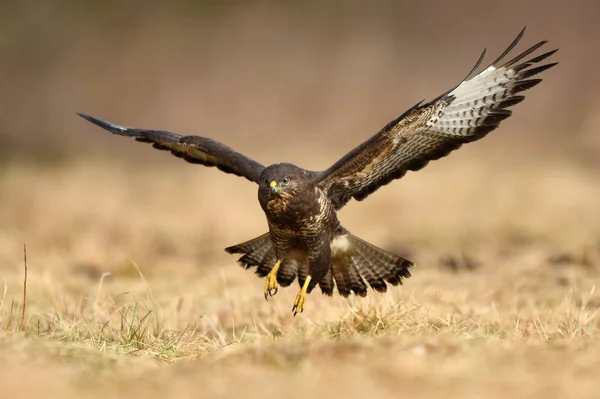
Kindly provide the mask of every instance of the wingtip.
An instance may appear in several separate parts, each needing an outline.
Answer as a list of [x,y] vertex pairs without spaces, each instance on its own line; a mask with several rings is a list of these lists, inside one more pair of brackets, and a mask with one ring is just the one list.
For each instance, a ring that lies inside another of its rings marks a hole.
[[75,112],[77,115],[90,122],[95,123],[95,121],[96,119],[86,114],[79,112]]
[[97,118],[91,116],[80,112],[76,112],[77,115],[94,124],[104,129],[116,134],[121,134],[128,130],[128,128]]

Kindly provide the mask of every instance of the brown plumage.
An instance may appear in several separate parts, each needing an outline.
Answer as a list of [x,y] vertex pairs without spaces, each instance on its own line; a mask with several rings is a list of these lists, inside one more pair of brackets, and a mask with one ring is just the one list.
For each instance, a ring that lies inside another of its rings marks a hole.
[[485,50],[472,70],[459,85],[426,104],[419,103],[388,124],[378,133],[343,157],[328,169],[320,172],[309,171],[287,163],[280,163],[266,167],[220,143],[202,136],[185,136],[164,131],[138,129],[121,126],[82,114],[84,118],[115,134],[133,137],[139,141],[152,143],[155,148],[169,151],[189,162],[210,166],[244,177],[259,185],[258,198],[267,218],[269,232],[252,240],[227,248],[227,252],[244,254],[238,261],[247,268],[255,267],[258,275],[265,278],[265,297],[276,292],[278,285],[288,286],[297,278],[302,288],[294,304],[294,313],[303,310],[306,294],[319,285],[323,293],[332,295],[335,285],[340,295],[347,296],[352,292],[360,296],[367,295],[367,284],[376,291],[385,292],[388,284],[397,285],[410,276],[409,268],[413,266],[412,262],[387,252],[352,235],[339,222],[336,212],[352,199],[362,200],[382,186],[405,175],[407,171],[418,171],[431,161],[444,157],[464,144],[481,139],[512,114],[509,108],[524,100],[522,92],[538,84],[542,80],[531,78],[557,63],[538,64],[551,56],[555,50],[521,61],[547,42],[541,41],[509,61],[500,64],[523,36],[524,28],[504,53],[480,73],[470,78],[483,60]]

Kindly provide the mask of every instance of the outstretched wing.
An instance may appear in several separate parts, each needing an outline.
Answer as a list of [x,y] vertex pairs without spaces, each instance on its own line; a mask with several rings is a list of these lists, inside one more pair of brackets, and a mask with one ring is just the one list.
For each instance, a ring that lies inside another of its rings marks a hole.
[[445,156],[465,143],[479,140],[499,126],[500,122],[512,114],[508,108],[522,101],[524,97],[520,93],[538,84],[542,79],[530,79],[535,75],[557,64],[551,63],[533,67],[557,51],[553,50],[523,62],[520,61],[547,42],[543,40],[511,60],[499,65],[504,58],[515,46],[525,33],[523,29],[507,50],[482,72],[470,79],[469,78],[479,66],[485,54],[485,49],[474,68],[459,85],[426,104],[417,104],[387,125],[377,134],[350,152],[328,169],[320,173],[317,181],[337,209],[341,208],[351,199],[362,200],[382,186],[405,175],[407,171],[418,171],[432,161]]
[[169,150],[175,156],[182,158],[188,162],[208,166],[214,166],[225,172],[244,177],[249,180],[258,183],[260,174],[265,166],[233,150],[227,146],[211,139],[199,136],[186,136],[166,131],[140,129],[121,126],[80,113],[77,114],[83,118],[117,135],[132,137],[141,142],[152,143],[154,148],[161,150]]

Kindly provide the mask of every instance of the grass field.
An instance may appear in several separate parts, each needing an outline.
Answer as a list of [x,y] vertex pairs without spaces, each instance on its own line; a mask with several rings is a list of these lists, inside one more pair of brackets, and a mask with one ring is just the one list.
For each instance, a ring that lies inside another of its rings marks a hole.
[[[309,298],[305,312],[294,319],[290,310],[298,285],[283,289],[267,303],[262,296],[263,283],[251,271],[244,271],[223,248],[266,232],[266,224],[251,184],[162,156],[141,165],[99,160],[76,161],[53,167],[9,164],[0,169],[0,269],[4,287],[0,309],[1,397],[157,397],[347,397],[464,397],[598,397],[600,360],[600,297],[596,286],[600,276],[600,185],[598,172],[566,160],[525,161],[526,157],[480,159],[482,152],[465,150],[461,155],[440,162],[383,189],[363,203],[353,203],[339,215],[345,226],[358,236],[415,261],[413,276],[400,288],[362,298],[324,297],[316,290]],[[23,243],[27,243],[28,273],[25,318],[21,325],[23,285]]]

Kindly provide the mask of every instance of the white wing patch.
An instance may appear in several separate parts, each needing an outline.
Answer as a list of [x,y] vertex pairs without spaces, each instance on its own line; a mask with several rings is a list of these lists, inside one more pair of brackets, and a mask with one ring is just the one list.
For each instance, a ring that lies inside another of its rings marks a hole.
[[511,69],[503,68],[498,68],[491,66],[471,79],[463,82],[447,95],[455,99],[447,106],[442,105],[434,115],[429,119],[427,129],[433,131],[454,136],[469,136],[476,133],[478,127],[483,124],[487,116],[497,111],[501,103],[512,95],[512,84],[516,82],[517,72]]

